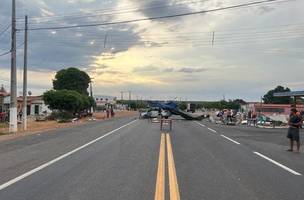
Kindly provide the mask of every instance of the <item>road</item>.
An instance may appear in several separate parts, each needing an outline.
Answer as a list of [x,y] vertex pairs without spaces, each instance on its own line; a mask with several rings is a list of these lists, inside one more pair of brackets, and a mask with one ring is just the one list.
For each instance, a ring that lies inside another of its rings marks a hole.
[[118,199],[131,200],[160,200],[164,199],[171,200],[249,200],[253,199],[270,200],[304,200],[304,153],[299,154],[287,152],[286,130],[226,126],[213,124],[204,121],[198,122],[179,120],[173,121],[173,131],[166,130],[160,131],[158,123],[153,123],[147,120],[137,120],[133,118],[123,118],[100,122],[94,122],[82,126],[51,131],[38,135],[34,135],[0,143],[0,200],[88,200],[114,200]]

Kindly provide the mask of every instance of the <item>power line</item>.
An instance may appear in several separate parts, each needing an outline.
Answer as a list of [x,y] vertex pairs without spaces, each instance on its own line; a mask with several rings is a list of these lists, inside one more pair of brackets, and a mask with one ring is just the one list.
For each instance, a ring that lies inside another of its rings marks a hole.
[[0,36],[1,36],[7,31],[8,31],[11,26],[10,23],[4,30],[0,32]]
[[[269,31],[258,31],[243,33],[231,33],[227,32],[227,33],[220,32],[220,33],[216,32],[217,34],[217,39],[245,38],[245,39],[249,37],[261,37],[270,36],[272,37],[284,35],[295,35],[299,34],[299,35],[303,36],[304,31],[304,27],[300,29],[271,30]],[[193,38],[193,40],[202,38],[202,37],[201,33],[208,33],[207,35],[205,34],[204,36],[209,38],[210,34],[211,36],[213,32],[188,32],[180,35],[178,34],[173,37],[169,35],[163,34],[160,35],[158,34],[143,36],[141,37],[145,40],[141,40],[139,41],[152,40],[178,40],[182,39],[185,40],[189,40]],[[59,37],[53,37],[54,42],[58,41],[83,42],[90,42],[103,41],[104,43],[104,39],[107,34],[105,35],[93,35],[92,37],[88,36],[84,36],[78,37],[79,36],[65,38],[64,35]],[[133,42],[134,41],[134,37],[127,37],[121,38],[121,35],[107,35],[114,39],[115,37],[115,41],[120,42],[125,42],[124,41],[129,39]],[[37,39],[34,41],[49,41],[46,39],[41,39]]]
[[[11,53],[11,50],[5,52],[1,54],[0,53],[0,57],[7,55]],[[15,48],[17,49],[23,46],[24,44],[24,42],[20,44]]]
[[[129,20],[112,22],[100,23],[87,24],[77,25],[64,26],[44,27],[30,28],[28,29],[32,31],[43,30],[56,30],[65,29],[78,28],[91,27],[102,26],[113,25],[129,23],[144,21],[148,21],[158,19],[164,19],[180,17],[193,15],[206,13],[219,11],[238,8],[251,6],[268,3],[272,3],[281,1],[283,0],[264,0],[262,1],[257,1],[249,3],[241,4],[236,5],[213,9],[200,11],[183,13],[179,14],[161,16],[144,18]],[[25,30],[23,29],[18,29],[21,30]]]
[[[149,48],[170,47],[181,47],[190,46],[194,47],[207,46],[211,47],[211,41],[209,40],[191,40],[187,41],[166,41],[157,43],[148,41],[146,42],[124,42],[108,44],[109,47],[115,47],[114,51],[118,51],[122,48],[139,47]],[[214,46],[218,47],[220,46],[233,45],[241,45],[250,44],[254,43],[254,44],[259,46],[262,45],[275,41],[286,42],[287,39],[295,39],[303,37],[300,34],[299,36],[287,37],[279,37],[275,38],[271,37],[265,38],[249,38],[241,40],[215,40],[215,42]],[[93,44],[95,45],[85,44],[76,44],[74,43],[70,46],[64,45],[61,43],[53,43],[53,45],[57,47],[68,48],[82,47],[95,48],[99,46],[101,47],[104,45],[100,42],[98,43]]]
[[10,51],[5,52],[1,54],[0,53],[0,57],[7,55],[11,53],[11,49]]

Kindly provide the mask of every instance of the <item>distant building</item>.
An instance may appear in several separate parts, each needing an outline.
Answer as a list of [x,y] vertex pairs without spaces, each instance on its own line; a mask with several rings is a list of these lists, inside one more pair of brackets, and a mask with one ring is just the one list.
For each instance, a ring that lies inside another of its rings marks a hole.
[[[245,113],[247,113],[250,111],[257,113],[261,113],[267,115],[289,115],[290,113],[290,111],[293,106],[289,104],[267,104],[255,102],[253,102],[242,106],[242,108]],[[296,105],[296,108],[300,111],[304,111],[304,105]]]
[[293,102],[293,106],[294,106],[298,104],[302,104],[302,97],[304,97],[304,91],[292,91],[290,92],[286,92],[276,93],[272,96],[277,97],[293,97],[294,101]]
[[101,95],[94,95],[94,99],[96,103],[97,107],[100,106],[106,106],[108,104],[112,104],[112,105],[116,104],[116,99],[117,101],[116,97]]
[[119,110],[127,110],[127,105],[117,104],[117,97],[102,95],[94,95],[94,99],[96,103],[97,110],[100,111],[106,110],[107,106],[114,106],[114,109]]

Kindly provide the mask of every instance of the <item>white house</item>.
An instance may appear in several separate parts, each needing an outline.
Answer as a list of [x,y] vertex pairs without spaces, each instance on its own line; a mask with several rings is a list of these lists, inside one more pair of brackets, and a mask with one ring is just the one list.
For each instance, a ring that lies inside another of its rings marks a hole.
[[[28,96],[27,99],[28,99],[27,104],[27,115],[29,116],[46,115],[51,113],[51,111],[48,107],[44,102],[42,96]],[[18,113],[21,112],[22,112],[23,103],[23,99],[22,97],[18,97],[17,99],[18,105]],[[6,96],[4,99],[4,108],[8,109],[6,110],[8,111],[10,103],[10,96]]]

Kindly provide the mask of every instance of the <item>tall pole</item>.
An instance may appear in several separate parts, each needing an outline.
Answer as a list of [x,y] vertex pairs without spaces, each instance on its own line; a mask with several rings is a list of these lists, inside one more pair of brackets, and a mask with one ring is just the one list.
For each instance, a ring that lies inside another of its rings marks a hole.
[[214,30],[213,32],[212,39],[212,46],[214,46],[215,34]]
[[123,91],[119,92],[121,93],[121,100],[124,100],[124,92]]
[[131,91],[129,91],[129,101],[131,101]]
[[18,128],[17,127],[17,82],[16,63],[16,4],[15,0],[12,0],[12,20],[11,43],[11,78],[10,97],[10,114],[9,131],[12,132],[17,132]]
[[[90,95],[93,99],[93,94],[92,81],[90,83]],[[95,112],[94,111],[93,105],[91,108],[91,113]]]
[[23,115],[22,113],[23,119],[23,129],[26,130],[27,130],[27,56],[28,38],[28,17],[26,14],[25,18],[24,41],[24,64],[23,81]]

